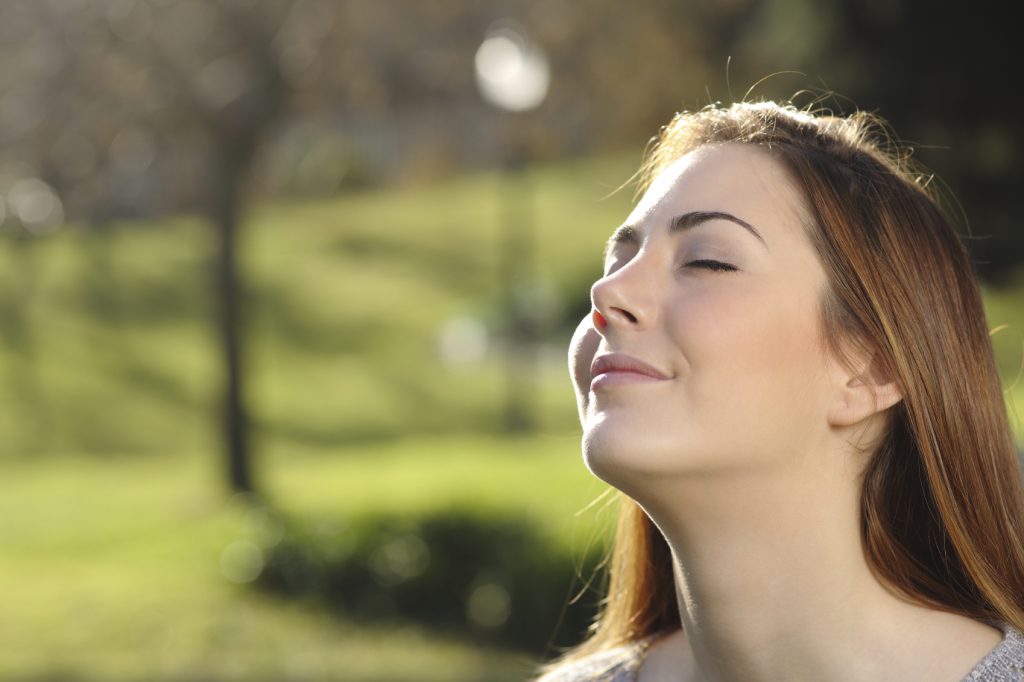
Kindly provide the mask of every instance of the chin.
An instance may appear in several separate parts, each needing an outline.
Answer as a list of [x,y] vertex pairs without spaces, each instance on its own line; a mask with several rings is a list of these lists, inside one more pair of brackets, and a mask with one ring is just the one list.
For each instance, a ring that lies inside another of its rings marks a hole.
[[582,455],[588,470],[596,477],[639,501],[649,495],[651,491],[675,481],[732,471],[739,472],[765,466],[764,452],[752,443],[736,441],[726,442],[716,438],[710,442],[687,428],[662,428],[658,420],[642,420],[635,416],[605,412],[590,412],[584,426],[582,441]]
[[667,474],[678,473],[679,460],[673,461],[679,455],[668,448],[658,447],[650,440],[638,438],[636,432],[624,433],[602,420],[588,425],[582,438],[582,453],[585,464],[593,475],[612,486],[632,496],[632,492],[654,477],[663,477]]
[[582,440],[582,453],[584,462],[588,470],[596,477],[615,487],[615,472],[622,468],[620,463],[614,462],[614,452],[610,452],[601,442],[595,442],[594,434],[586,433]]

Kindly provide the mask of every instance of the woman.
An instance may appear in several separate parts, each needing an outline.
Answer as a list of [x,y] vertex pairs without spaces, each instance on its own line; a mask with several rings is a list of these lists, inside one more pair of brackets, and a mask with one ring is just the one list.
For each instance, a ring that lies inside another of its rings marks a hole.
[[604,608],[589,640],[547,669],[544,680],[859,681],[1023,680],[1024,659],[1024,490],[977,285],[965,249],[922,178],[909,169],[906,155],[891,151],[881,128],[868,115],[820,116],[772,103],[744,103],[679,115],[663,130],[643,167],[643,198],[608,243],[604,275],[591,288],[593,310],[574,335],[569,357],[583,426],[583,452],[589,470],[624,493]]

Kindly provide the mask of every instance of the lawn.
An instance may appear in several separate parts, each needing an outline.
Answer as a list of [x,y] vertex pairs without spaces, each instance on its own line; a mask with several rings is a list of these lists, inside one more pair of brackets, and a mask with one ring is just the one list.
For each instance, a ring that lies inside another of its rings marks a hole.
[[[107,460],[69,456],[8,462],[4,469],[5,493],[0,499],[0,543],[4,548],[0,571],[4,608],[0,616],[0,679],[9,680],[460,680],[522,680],[536,662],[524,655],[497,650],[411,626],[388,628],[347,621],[328,614],[319,604],[279,600],[228,581],[222,571],[225,547],[253,533],[262,518],[241,500],[226,497],[205,455]],[[523,516],[542,522],[557,539],[575,547],[599,540],[611,517],[606,504],[578,513],[604,489],[584,471],[573,438],[544,436],[512,442],[479,437],[440,438],[355,447],[327,458],[316,454],[266,457],[261,472],[278,507],[305,517],[340,521],[353,514],[382,513],[421,514],[461,505],[481,506],[498,515]]]
[[[427,187],[365,192],[328,200],[253,206],[241,238],[249,396],[262,434],[293,444],[335,447],[338,443],[428,432],[497,431],[501,421],[501,352],[498,331],[508,317],[496,271],[501,249],[501,180],[490,173]],[[56,452],[140,455],[204,450],[213,447],[211,421],[220,379],[208,266],[214,242],[209,228],[185,216],[158,223],[120,223],[89,230],[72,226],[45,238],[0,241],[0,362],[6,380],[0,384],[0,403],[12,407],[0,413],[0,455]],[[547,349],[535,389],[537,417],[546,431],[572,429],[575,407],[565,389],[564,350],[576,312],[587,309],[589,284],[599,271],[601,245],[629,209],[629,191],[604,198],[630,174],[631,158],[541,168],[530,175],[532,191],[518,200],[532,207],[529,226],[535,245],[528,296]],[[467,338],[481,349],[453,357],[439,352],[444,338]]]

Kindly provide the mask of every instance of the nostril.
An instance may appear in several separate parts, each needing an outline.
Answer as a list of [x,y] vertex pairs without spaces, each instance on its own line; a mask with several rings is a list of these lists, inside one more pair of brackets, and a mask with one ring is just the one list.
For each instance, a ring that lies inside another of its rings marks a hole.
[[614,308],[615,311],[625,317],[629,322],[633,324],[637,323],[637,318],[633,314],[626,310],[621,308]]
[[607,326],[607,320],[598,310],[593,310],[592,318],[595,328],[600,331],[605,329]]

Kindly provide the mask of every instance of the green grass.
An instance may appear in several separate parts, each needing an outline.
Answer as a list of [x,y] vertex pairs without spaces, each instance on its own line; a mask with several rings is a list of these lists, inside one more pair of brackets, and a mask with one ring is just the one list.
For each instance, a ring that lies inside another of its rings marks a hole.
[[[248,389],[256,421],[263,434],[293,443],[334,446],[340,442],[428,432],[496,432],[501,420],[499,347],[493,342],[479,364],[445,367],[437,353],[439,333],[451,318],[477,319],[493,338],[507,317],[495,273],[501,248],[501,178],[484,174],[427,187],[353,194],[338,199],[252,207],[241,235],[242,269],[245,283]],[[0,240],[0,377],[0,455],[46,453],[173,453],[211,448],[212,418],[220,377],[208,264],[213,247],[211,230],[193,218],[179,218],[151,224],[115,224],[100,232],[71,227],[42,239]],[[575,412],[564,383],[564,347],[570,331],[567,312],[587,307],[588,285],[598,271],[601,243],[629,208],[629,191],[603,198],[631,172],[632,158],[547,167],[531,173],[530,213],[536,251],[532,269],[544,296],[535,302],[554,360],[544,364],[537,382],[538,415],[545,429],[560,432],[572,428]]]
[[[98,234],[70,227],[43,240],[0,240],[0,457],[6,494],[0,496],[3,602],[0,612],[0,679],[139,680],[519,680],[535,662],[414,628],[382,629],[331,618],[318,605],[279,602],[228,582],[219,572],[220,553],[252,525],[241,503],[228,501],[221,484],[214,416],[220,376],[208,289],[211,233],[194,219],[182,218],[155,224],[117,224]],[[553,350],[541,353],[535,410],[545,435],[510,443],[494,438],[501,421],[501,357],[494,345],[478,364],[445,367],[436,352],[438,330],[452,317],[475,317],[493,333],[502,320],[495,269],[499,251],[499,178],[487,174],[429,187],[251,209],[242,237],[247,299],[249,392],[256,425],[258,474],[268,496],[287,513],[336,521],[354,513],[418,513],[454,506],[534,518],[562,543],[592,542],[596,517],[573,515],[601,490],[580,464],[573,401],[565,378],[563,310],[586,303],[587,284],[597,270],[600,244],[628,208],[628,194],[601,199],[631,172],[630,163],[614,160],[541,169],[531,176],[538,251],[534,270],[549,292],[545,325]]]
[[[0,497],[0,543],[5,549],[0,568],[0,679],[135,680],[519,680],[535,663],[526,657],[436,635],[417,628],[384,629],[331,618],[316,604],[282,602],[230,583],[220,574],[220,555],[226,545],[252,533],[259,520],[243,502],[225,497],[208,458],[191,455],[106,461],[71,456],[8,462],[4,470],[5,494]],[[349,515],[371,513],[421,514],[461,505],[538,520],[558,540],[576,546],[596,540],[611,517],[602,505],[577,515],[603,488],[584,471],[573,439],[541,437],[514,441],[461,437],[356,447],[328,459],[310,454],[267,457],[262,463],[269,494],[280,508],[301,516],[342,521]]]
[[473,436],[449,436],[350,447],[329,458],[318,452],[294,452],[268,461],[267,482],[271,497],[283,500],[287,508],[305,516],[343,516],[381,509],[398,514],[420,515],[446,506],[531,517],[562,541],[575,532],[573,516],[606,488],[584,468],[577,434],[563,436],[541,436],[507,439]]

